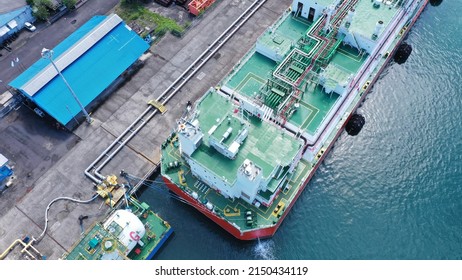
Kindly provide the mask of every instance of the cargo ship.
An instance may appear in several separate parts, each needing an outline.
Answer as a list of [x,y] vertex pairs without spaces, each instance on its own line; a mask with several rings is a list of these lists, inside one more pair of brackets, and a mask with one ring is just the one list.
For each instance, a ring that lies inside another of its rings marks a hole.
[[171,235],[173,231],[169,223],[165,221],[150,209],[150,205],[128,196],[126,206],[115,209],[108,215],[104,221],[95,223],[82,235],[80,239],[62,258],[68,260],[149,260],[154,256]]
[[[277,21],[260,36],[255,45],[217,86],[211,88],[195,103],[188,102],[187,109],[177,122],[174,130],[161,145],[161,175],[168,188],[235,237],[242,240],[249,240],[273,236],[340,134],[347,128],[352,136],[357,134],[364,123],[364,118],[354,113],[372,86],[395,53],[404,44],[403,39],[427,4],[428,0],[296,0]],[[398,54],[402,59],[409,55],[409,49],[404,47],[404,53]]]

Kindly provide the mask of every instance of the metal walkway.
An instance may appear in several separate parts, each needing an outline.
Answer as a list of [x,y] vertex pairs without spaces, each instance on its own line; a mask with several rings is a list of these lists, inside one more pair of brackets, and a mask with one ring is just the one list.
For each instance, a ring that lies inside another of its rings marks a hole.
[[[194,75],[241,27],[267,0],[256,0],[240,16],[205,50],[173,83],[155,100],[162,105],[165,105]],[[100,172],[103,167],[143,128],[159,111],[156,107],[149,105],[132,124],[123,131],[121,135],[116,138],[85,170],[85,175],[96,183],[100,183],[104,177]]]

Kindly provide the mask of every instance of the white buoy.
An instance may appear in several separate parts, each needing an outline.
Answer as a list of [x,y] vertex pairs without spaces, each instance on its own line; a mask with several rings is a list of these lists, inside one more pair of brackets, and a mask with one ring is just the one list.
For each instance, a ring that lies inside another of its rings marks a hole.
[[198,198],[198,194],[195,192],[193,192],[192,195],[193,198],[196,199]]

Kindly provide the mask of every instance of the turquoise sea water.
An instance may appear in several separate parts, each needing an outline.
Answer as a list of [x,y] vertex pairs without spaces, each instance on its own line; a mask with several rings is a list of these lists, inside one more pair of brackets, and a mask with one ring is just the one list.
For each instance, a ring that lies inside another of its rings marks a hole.
[[366,117],[366,125],[358,136],[352,137],[343,133],[273,238],[260,241],[243,242],[237,240],[189,206],[167,197],[162,193],[150,188],[144,190],[140,198],[148,203],[174,226],[175,234],[155,258],[162,259],[462,259],[462,97],[462,59],[461,46],[462,6],[460,2],[447,0],[437,7],[427,7],[405,40],[413,46],[413,53],[404,65],[390,63],[358,111]]

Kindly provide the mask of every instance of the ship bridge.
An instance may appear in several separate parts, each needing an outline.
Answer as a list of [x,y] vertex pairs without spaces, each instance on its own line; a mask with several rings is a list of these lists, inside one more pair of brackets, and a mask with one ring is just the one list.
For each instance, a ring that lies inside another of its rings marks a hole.
[[178,133],[178,139],[182,154],[190,167],[192,174],[211,187],[220,191],[223,195],[233,198],[242,198],[252,204],[256,198],[259,191],[264,192],[282,183],[288,174],[289,168],[301,152],[303,142],[273,125],[248,114],[237,105],[214,90],[210,90],[197,104],[195,119],[184,123],[183,127]]
[[209,135],[209,144],[213,147],[220,153],[230,159],[235,159],[241,145],[247,137],[249,130],[249,124],[244,120],[233,115],[228,113],[217,124],[212,126],[208,133]]

